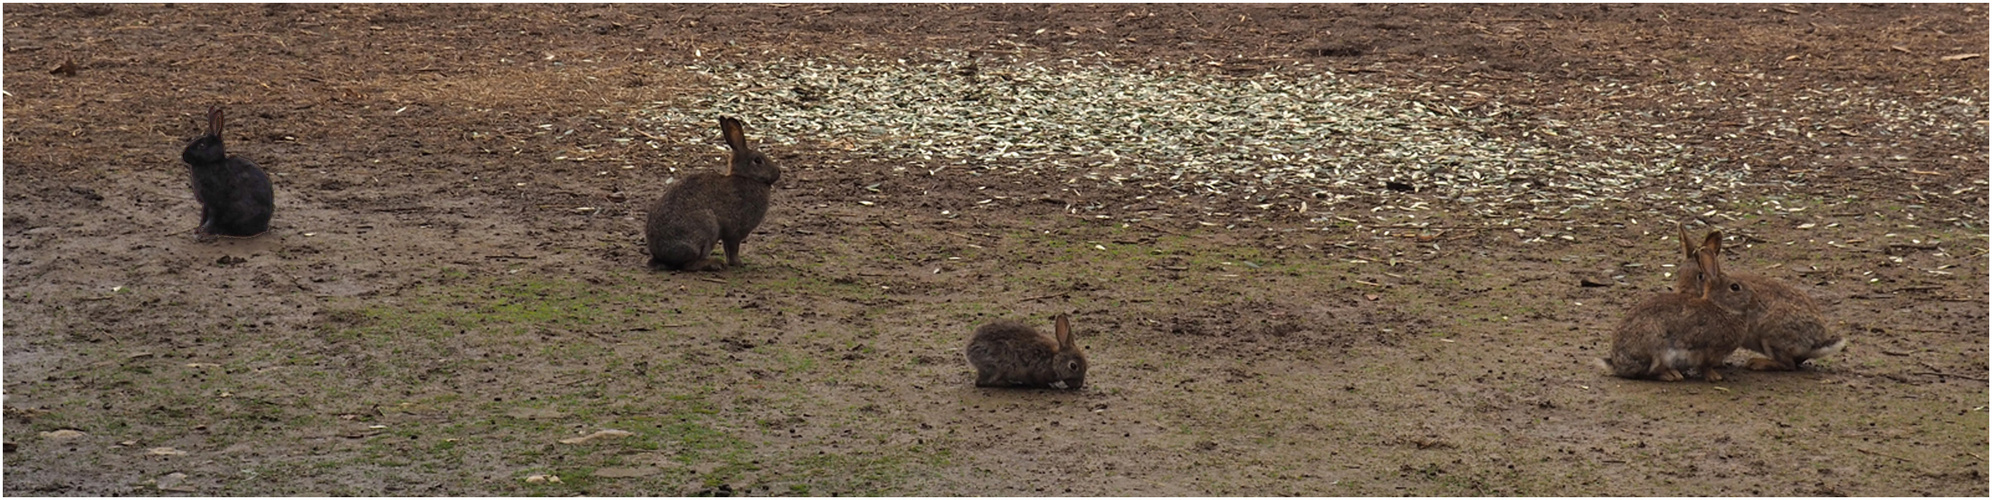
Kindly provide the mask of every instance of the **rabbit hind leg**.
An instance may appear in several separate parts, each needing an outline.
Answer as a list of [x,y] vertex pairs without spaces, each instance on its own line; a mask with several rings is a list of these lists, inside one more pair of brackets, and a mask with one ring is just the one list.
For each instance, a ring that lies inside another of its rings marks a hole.
[[1747,369],[1755,371],[1792,371],[1796,369],[1796,364],[1787,359],[1783,360],[1770,357],[1757,357],[1749,360],[1746,365]]
[[975,383],[976,387],[999,387],[1005,385],[1000,382],[1001,374],[994,371],[979,371],[977,378]]
[[1668,362],[1665,356],[1656,356],[1654,360],[1649,366],[1646,373],[1650,376],[1662,381],[1678,381],[1684,378],[1681,373]]
[[729,266],[723,261],[716,258],[707,258],[692,263],[685,266],[683,270],[690,271],[723,271]]
[[1714,366],[1703,366],[1701,369],[1701,374],[1705,381],[1710,382],[1721,382],[1723,378]]

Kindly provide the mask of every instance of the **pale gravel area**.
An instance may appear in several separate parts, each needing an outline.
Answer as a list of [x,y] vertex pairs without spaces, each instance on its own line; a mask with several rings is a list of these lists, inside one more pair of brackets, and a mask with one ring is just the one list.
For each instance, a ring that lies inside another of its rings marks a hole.
[[[1622,193],[1647,179],[1683,169],[1675,161],[1578,161],[1575,154],[1488,135],[1475,118],[1430,95],[1357,85],[1327,73],[1304,77],[1271,74],[1243,77],[1133,69],[1099,61],[1019,61],[936,53],[932,60],[715,62],[688,66],[684,69],[715,82],[713,91],[688,98],[683,106],[652,108],[647,117],[663,132],[705,145],[705,137],[684,132],[705,129],[713,114],[744,114],[772,143],[795,144],[804,139],[849,146],[852,155],[907,163],[909,169],[973,168],[1065,173],[1109,172],[1112,181],[1211,194],[1277,189],[1334,195],[1378,189],[1385,179],[1426,186],[1442,198],[1468,203],[1520,200],[1575,202]],[[1741,176],[1726,172],[1715,182],[1736,183]]]
[[[641,138],[655,147],[713,147],[712,116],[743,115],[761,141],[787,146],[837,148],[852,159],[904,164],[906,171],[928,175],[1048,175],[1138,187],[1155,195],[1237,197],[1262,209],[1314,210],[1316,222],[1352,221],[1324,210],[1358,197],[1400,213],[1443,208],[1475,215],[1481,225],[1509,226],[1518,218],[1556,216],[1605,204],[1648,206],[1634,214],[1648,218],[1661,214],[1720,216],[1701,198],[1751,185],[1797,187],[1805,176],[1764,175],[1763,165],[1793,158],[1761,158],[1744,149],[1719,158],[1699,154],[1682,142],[1685,134],[1720,143],[1748,134],[1819,143],[1857,134],[1983,136],[1983,104],[1965,97],[1934,96],[1916,103],[1874,98],[1875,89],[1781,89],[1772,81],[1742,94],[1710,82],[1601,82],[1588,88],[1604,99],[1651,98],[1679,110],[1664,113],[1608,111],[1573,120],[1518,113],[1503,98],[1432,83],[1411,88],[1384,88],[1355,82],[1325,70],[1302,76],[1274,73],[1240,77],[1209,71],[1141,67],[1100,57],[1050,60],[942,50],[911,59],[775,59],[764,62],[705,60],[676,68],[712,88],[638,110]],[[1712,106],[1745,109],[1745,121],[1728,131],[1685,130],[1697,110]],[[1888,168],[1907,159],[1879,153],[1847,160]],[[1417,187],[1416,197],[1391,197],[1384,189],[1385,180]],[[1772,105],[1776,92],[1797,92],[1797,107]],[[1985,188],[1981,182],[1947,191],[1954,196]],[[1391,223],[1418,226],[1434,222],[1412,218]],[[1556,111],[1560,103],[1534,105],[1533,111]],[[1597,130],[1637,131],[1600,136]]]

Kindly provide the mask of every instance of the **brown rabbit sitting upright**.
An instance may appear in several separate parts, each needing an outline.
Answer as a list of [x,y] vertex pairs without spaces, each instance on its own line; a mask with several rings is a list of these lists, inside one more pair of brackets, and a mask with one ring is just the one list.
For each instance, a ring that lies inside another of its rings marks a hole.
[[1715,367],[1742,344],[1747,323],[1757,314],[1755,294],[1746,284],[1730,279],[1721,271],[1717,258],[1720,252],[1721,233],[1713,232],[1707,235],[1696,255],[1705,276],[1699,293],[1663,293],[1644,300],[1632,309],[1614,332],[1611,356],[1600,361],[1616,376],[1627,378],[1655,378],[1667,381],[1682,380],[1684,372],[1697,373],[1710,383],[1722,380]]
[[[747,144],[742,123],[737,119],[722,116],[720,122],[723,135],[732,152],[729,170],[724,173],[707,172],[689,175],[670,189],[650,207],[646,227],[646,241],[650,253],[649,268],[661,270],[722,270],[729,266],[740,266],[739,245],[762,221],[769,206],[769,194],[773,184],[780,179],[780,171],[765,155]],[[726,259],[724,263],[709,257],[715,241],[722,244]]]
[[[1827,331],[1818,308],[1807,294],[1771,278],[1731,270],[1727,276],[1755,292],[1762,314],[1753,318],[1747,325],[1742,347],[1760,353],[1766,357],[1751,359],[1746,367],[1753,370],[1787,371],[1799,369],[1808,360],[1829,355],[1842,349],[1846,343],[1844,339]],[[1677,274],[1674,288],[1678,293],[1702,288],[1700,267],[1697,262],[1698,247],[1692,244],[1685,228],[1678,225],[1686,261]]]
[[1055,320],[1055,336],[1047,336],[1019,322],[1008,320],[1000,320],[984,325],[976,330],[966,350],[966,357],[978,373],[975,385],[979,387],[1047,387],[1061,381],[1066,389],[1082,389],[1088,365],[1085,353],[1076,344],[1071,334],[1067,316],[1061,313]]

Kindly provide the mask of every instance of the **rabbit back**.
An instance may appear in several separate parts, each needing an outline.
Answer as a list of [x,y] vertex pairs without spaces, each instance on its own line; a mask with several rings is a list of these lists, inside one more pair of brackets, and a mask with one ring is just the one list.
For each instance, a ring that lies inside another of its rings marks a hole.
[[252,236],[266,232],[273,213],[273,187],[266,173],[251,162],[238,158],[229,158],[224,168],[225,184],[221,189],[197,195],[206,206],[214,207],[210,216],[209,232],[231,236]]
[[[1762,354],[1763,358],[1752,359],[1747,366],[1753,370],[1784,371],[1798,370],[1806,361],[1823,357],[1839,351],[1847,344],[1844,338],[1829,331],[1815,311],[1807,311],[1801,306],[1790,306],[1796,302],[1785,302],[1787,307],[1767,307],[1761,316],[1749,324],[1743,347]],[[1809,299],[1803,299],[1809,305]]]
[[1741,344],[1741,320],[1733,315],[1711,314],[1698,296],[1676,293],[1654,295],[1635,306],[1615,329],[1611,357],[1606,362],[1613,375],[1625,378],[1643,379],[1680,380],[1686,374],[1699,373],[1704,376]]
[[1044,386],[1059,380],[1051,365],[1059,350],[1058,341],[1021,323],[1010,320],[998,320],[982,326],[976,330],[965,352],[968,360],[978,373],[976,386]]
[[1770,278],[1756,275],[1734,274],[1733,278],[1756,290],[1762,311],[1748,322],[1744,347],[1765,356],[1751,361],[1748,368],[1759,370],[1784,371],[1798,370],[1806,361],[1829,355],[1843,348],[1846,342],[1841,336],[1830,332],[1826,326],[1819,308],[1807,293]]

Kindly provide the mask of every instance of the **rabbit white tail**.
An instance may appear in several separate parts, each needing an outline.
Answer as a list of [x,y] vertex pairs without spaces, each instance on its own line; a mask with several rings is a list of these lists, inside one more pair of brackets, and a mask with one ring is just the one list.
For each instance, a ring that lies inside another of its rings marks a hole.
[[1831,344],[1821,347],[1816,348],[1809,353],[1806,357],[1807,359],[1818,358],[1833,354],[1842,350],[1847,345],[1847,340],[1843,338]]

